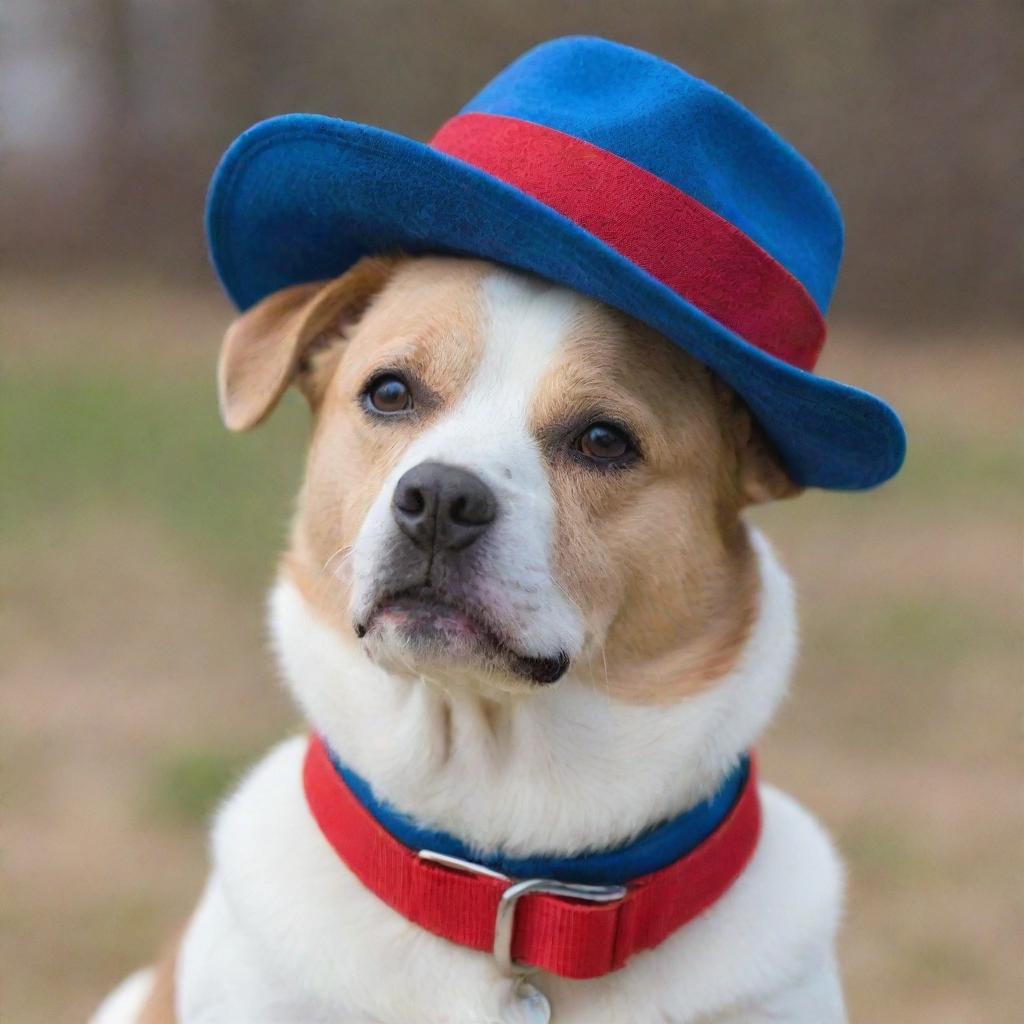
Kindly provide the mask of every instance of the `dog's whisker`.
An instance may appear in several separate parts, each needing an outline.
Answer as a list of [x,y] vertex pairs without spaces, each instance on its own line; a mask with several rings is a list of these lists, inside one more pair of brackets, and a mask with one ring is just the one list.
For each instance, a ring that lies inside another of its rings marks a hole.
[[340,557],[343,564],[347,563],[353,551],[352,545],[348,545],[338,549],[327,558],[320,569],[320,575],[327,575],[329,568],[334,561]]

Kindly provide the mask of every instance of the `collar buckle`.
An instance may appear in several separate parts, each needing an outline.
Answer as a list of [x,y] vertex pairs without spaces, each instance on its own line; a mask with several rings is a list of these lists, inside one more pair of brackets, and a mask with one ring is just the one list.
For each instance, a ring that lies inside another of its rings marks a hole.
[[501,873],[473,862],[428,850],[419,850],[419,858],[453,870],[474,874],[509,883],[500,899],[496,913],[492,954],[497,964],[505,975],[525,977],[537,968],[515,962],[512,956],[516,911],[519,900],[527,895],[541,894],[586,902],[602,904],[614,903],[627,897],[627,887],[620,885],[594,885],[561,882],[553,879],[535,878],[516,881]]

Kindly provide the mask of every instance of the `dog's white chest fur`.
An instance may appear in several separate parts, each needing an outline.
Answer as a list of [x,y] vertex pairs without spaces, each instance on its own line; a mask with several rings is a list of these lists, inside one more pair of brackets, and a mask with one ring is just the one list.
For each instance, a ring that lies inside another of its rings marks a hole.
[[[498,843],[517,853],[544,846],[608,845],[706,795],[728,762],[758,734],[784,687],[794,644],[789,585],[763,541],[757,541],[765,588],[760,619],[736,669],[721,686],[669,709],[611,707],[568,680],[518,707],[500,726],[427,686],[399,682],[351,658],[287,585],[276,591],[273,612],[277,641],[288,679],[314,722],[386,799],[483,845]],[[214,835],[214,872],[184,944],[178,973],[181,1022],[329,1022],[527,1024],[509,1000],[510,987],[489,956],[450,944],[405,921],[363,888],[328,847],[305,805],[301,785],[302,739],[282,744],[259,765],[220,813]],[[571,982],[545,975],[536,980],[553,1005],[554,1024],[625,1024],[629,1022],[786,1021],[826,1024],[844,1019],[832,948],[840,900],[841,874],[828,840],[810,817],[782,793],[763,786],[764,829],[755,857],[722,901],[653,951],[636,956],[625,969],[595,981]]]

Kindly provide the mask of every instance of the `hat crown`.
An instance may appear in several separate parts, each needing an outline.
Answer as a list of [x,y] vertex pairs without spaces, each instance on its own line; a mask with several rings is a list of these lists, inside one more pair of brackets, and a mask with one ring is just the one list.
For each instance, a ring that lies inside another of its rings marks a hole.
[[842,220],[835,199],[817,172],[784,140],[728,95],[668,62],[626,46],[598,38],[568,37],[545,43],[524,54],[493,79],[461,112],[507,116],[541,125],[578,138],[636,164],[697,200],[746,234],[800,281],[824,313],[835,285],[843,244]]

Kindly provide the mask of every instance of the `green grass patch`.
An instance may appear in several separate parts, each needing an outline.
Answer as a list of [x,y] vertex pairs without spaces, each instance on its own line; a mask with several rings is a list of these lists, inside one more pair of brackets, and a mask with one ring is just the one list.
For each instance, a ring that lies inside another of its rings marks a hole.
[[1024,494],[1024,448],[1016,438],[991,434],[983,430],[973,430],[965,423],[961,429],[953,429],[947,424],[932,424],[910,432],[907,461],[896,486],[904,499],[957,500],[982,505],[995,501],[1018,499]]
[[936,936],[916,943],[908,953],[905,970],[920,984],[932,987],[958,988],[969,985],[973,986],[991,980],[991,970],[983,953],[970,947],[967,943],[955,936],[945,938]]
[[860,602],[842,607],[842,615],[825,621],[816,620],[814,633],[808,639],[808,650],[815,655],[863,659],[876,664],[925,668],[940,665],[946,668],[984,653],[1013,653],[1020,648],[1020,630],[1011,610],[982,607],[977,602],[947,593],[894,595],[867,606]]
[[198,825],[207,821],[220,801],[238,782],[247,768],[254,762],[256,754],[251,751],[208,749],[180,750],[166,755],[154,765],[145,798],[145,807],[148,816],[160,822],[178,825]]
[[219,422],[211,374],[164,375],[123,372],[116,366],[75,367],[27,365],[7,373],[0,410],[0,467],[5,485],[0,510],[0,530],[8,543],[17,544],[31,537],[42,524],[65,543],[76,527],[111,508],[150,518],[170,529],[185,551],[247,581],[267,575],[281,542],[302,467],[307,417],[294,396],[264,430],[241,437],[229,434]]
[[909,880],[935,873],[929,851],[920,845],[905,825],[875,820],[860,820],[852,823],[843,830],[840,846],[857,876],[890,886]]

